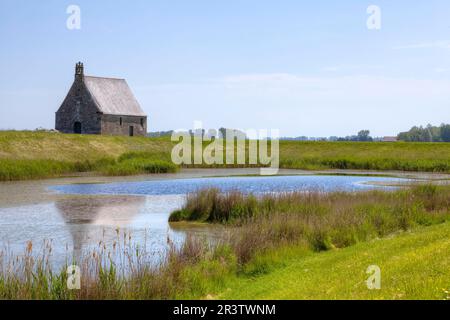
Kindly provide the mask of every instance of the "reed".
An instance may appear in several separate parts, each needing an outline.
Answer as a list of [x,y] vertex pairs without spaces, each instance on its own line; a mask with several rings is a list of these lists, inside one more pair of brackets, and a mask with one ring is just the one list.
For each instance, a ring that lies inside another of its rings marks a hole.
[[[117,240],[109,247],[100,241],[97,248],[74,261],[81,269],[81,290],[69,290],[66,285],[68,277],[65,266],[60,270],[54,270],[50,262],[52,254],[51,243],[45,244],[41,250],[36,250],[34,244],[28,243],[23,255],[14,255],[4,250],[0,252],[0,299],[174,299],[215,297],[212,293],[224,291],[229,285],[267,273],[276,266],[288,263],[295,252],[295,259],[306,259],[317,252],[330,251],[340,252],[342,248],[355,247],[368,241],[393,235],[417,228],[443,224],[450,220],[450,187],[425,185],[408,188],[392,192],[374,191],[351,193],[338,192],[330,193],[319,192],[272,194],[260,197],[233,192],[223,194],[211,188],[189,195],[183,210],[173,215],[171,220],[194,220],[225,225],[223,236],[220,241],[210,242],[202,238],[190,237],[180,246],[176,246],[168,239],[166,252],[156,265],[143,244],[137,245],[132,240],[132,235],[117,231]],[[412,245],[421,246],[425,240],[431,240],[425,235],[418,237],[417,243],[405,242],[404,247],[410,251]],[[432,260],[434,265],[442,264],[446,256]],[[435,242],[437,250],[446,244]],[[391,237],[390,241],[395,248],[396,238]],[[66,265],[72,264],[73,260],[69,256]]]
[[172,213],[169,221],[195,221],[224,224],[232,227],[233,234],[231,243],[239,262],[244,263],[250,260],[253,254],[281,245],[298,244],[307,244],[314,252],[345,247],[361,242],[391,234],[398,231],[405,231],[417,226],[442,223],[450,219],[450,187],[446,186],[423,185],[391,192],[381,191],[356,192],[352,193],[340,192],[327,193],[321,192],[269,194],[258,197],[237,192],[220,193],[217,189],[200,190],[187,196],[186,203],[183,208]]

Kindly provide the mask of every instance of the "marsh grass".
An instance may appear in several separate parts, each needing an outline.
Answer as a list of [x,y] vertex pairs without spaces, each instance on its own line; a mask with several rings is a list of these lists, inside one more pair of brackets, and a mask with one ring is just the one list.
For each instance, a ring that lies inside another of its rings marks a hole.
[[115,163],[115,160],[111,158],[104,158],[97,160],[87,160],[70,162],[66,161],[43,159],[18,159],[14,160],[10,159],[0,159],[0,181],[30,180],[34,179],[58,177],[72,174],[95,171],[101,168]]
[[89,160],[71,162],[67,161],[45,160],[22,160],[0,159],[0,181],[29,180],[35,179],[56,177],[89,172],[112,176],[122,176],[143,174],[168,173],[177,171],[177,166],[167,160],[163,160],[154,155],[146,158],[144,153],[133,153],[124,153],[125,158],[119,157],[119,159],[105,158],[93,161]]
[[[146,251],[145,247],[133,244],[131,235],[118,231],[116,240],[112,246],[106,246],[104,242],[100,241],[97,247],[85,253],[77,259],[73,258],[66,261],[66,265],[59,270],[53,270],[51,261],[52,247],[50,242],[45,242],[43,248],[34,253],[33,243],[28,243],[23,254],[19,255],[9,253],[5,250],[0,251],[0,299],[88,300],[93,299],[159,299],[180,298],[184,296],[198,296],[225,280],[226,277],[234,272],[236,263],[231,251],[217,244],[214,248],[202,238],[187,237],[182,246],[175,246],[169,238],[167,242],[167,252],[159,258],[163,258],[157,264]],[[68,265],[75,265],[80,268],[81,282],[80,290],[70,290],[67,285],[69,278],[67,271]],[[209,281],[204,281],[207,276]]]
[[143,174],[166,173],[172,173],[177,171],[178,167],[170,161],[166,154],[158,154],[147,152],[128,152],[121,155],[116,162],[100,169],[101,174],[115,176],[121,176]]
[[427,185],[398,190],[394,192],[374,191],[349,193],[343,192],[325,193],[321,192],[269,194],[257,197],[236,192],[222,193],[215,189],[200,190],[187,196],[187,201],[183,208],[172,213],[169,221],[197,221],[226,224],[232,228],[231,244],[240,263],[244,264],[250,260],[254,254],[280,245],[305,244],[313,251],[322,251],[337,248],[343,248],[357,243],[384,236],[400,231],[406,231],[416,226],[442,223],[450,219],[450,188]]
[[130,234],[117,232],[117,239],[110,248],[100,241],[97,249],[87,253],[76,262],[81,268],[81,290],[68,290],[66,269],[54,271],[48,261],[51,254],[51,245],[44,246],[44,250],[34,253],[32,243],[28,244],[24,254],[19,256],[0,252],[0,299],[166,299],[205,298],[211,293],[223,291],[230,282],[236,282],[242,277],[250,278],[269,273],[273,269],[288,263],[285,256],[307,257],[321,251],[333,251],[352,246],[358,243],[389,236],[420,226],[436,225],[450,220],[450,187],[425,185],[408,188],[392,192],[374,191],[351,193],[338,192],[328,193],[319,192],[271,194],[260,197],[233,192],[223,194],[214,189],[202,190],[188,196],[186,204],[183,209],[172,215],[171,220],[191,220],[225,224],[226,228],[220,241],[211,242],[199,237],[187,237],[182,246],[176,246],[167,238],[167,254],[156,264],[152,262],[145,245],[134,245]]

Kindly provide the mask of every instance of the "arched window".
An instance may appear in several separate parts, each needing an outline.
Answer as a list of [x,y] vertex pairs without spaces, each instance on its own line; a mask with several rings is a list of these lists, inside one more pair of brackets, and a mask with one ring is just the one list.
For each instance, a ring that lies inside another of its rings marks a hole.
[[144,127],[144,118],[141,118],[140,121],[141,127]]
[[120,126],[122,126],[123,123],[122,118],[121,116],[119,119]]

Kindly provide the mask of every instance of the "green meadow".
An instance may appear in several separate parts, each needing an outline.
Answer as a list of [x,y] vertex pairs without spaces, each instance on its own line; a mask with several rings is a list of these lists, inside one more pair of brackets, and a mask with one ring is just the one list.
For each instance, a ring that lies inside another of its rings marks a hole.
[[[387,238],[374,240],[343,249],[312,254],[299,247],[290,247],[282,248],[258,257],[259,264],[265,263],[267,272],[258,276],[238,276],[229,280],[224,287],[216,292],[216,298],[221,299],[381,299],[389,300],[402,299],[419,299],[450,300],[450,238],[450,222],[440,225],[417,228],[411,231],[395,234]],[[377,290],[368,290],[366,282],[369,276],[366,272],[369,265],[378,265],[381,270],[381,288]]]
[[[21,131],[0,131],[0,181],[34,179],[75,175],[82,173],[102,175],[128,175],[171,172],[178,170],[171,160],[171,151],[175,144],[167,137],[157,138],[84,135],[68,135],[56,133]],[[450,143],[420,143],[406,142],[390,143],[362,142],[318,142],[280,141],[280,167],[300,169],[348,169],[450,172]],[[196,167],[215,167],[204,165],[196,165]],[[226,165],[216,165],[216,167],[226,167]]]
[[444,143],[396,142],[395,143],[375,142],[308,142],[280,141],[280,164],[282,168],[313,169],[348,169],[381,170],[418,171],[439,172],[450,172],[450,143]]

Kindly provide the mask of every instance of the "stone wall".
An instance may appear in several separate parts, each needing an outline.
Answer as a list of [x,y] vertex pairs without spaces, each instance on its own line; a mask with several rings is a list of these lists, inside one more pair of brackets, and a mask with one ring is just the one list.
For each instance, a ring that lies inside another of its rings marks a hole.
[[147,118],[138,116],[129,116],[107,115],[102,115],[101,128],[101,133],[109,135],[130,135],[130,127],[133,127],[134,136],[145,136],[147,132]]
[[60,108],[56,113],[55,125],[55,129],[64,133],[74,133],[74,125],[77,121],[81,123],[81,134],[101,134],[101,116],[89,92],[81,81],[77,79],[72,86]]

